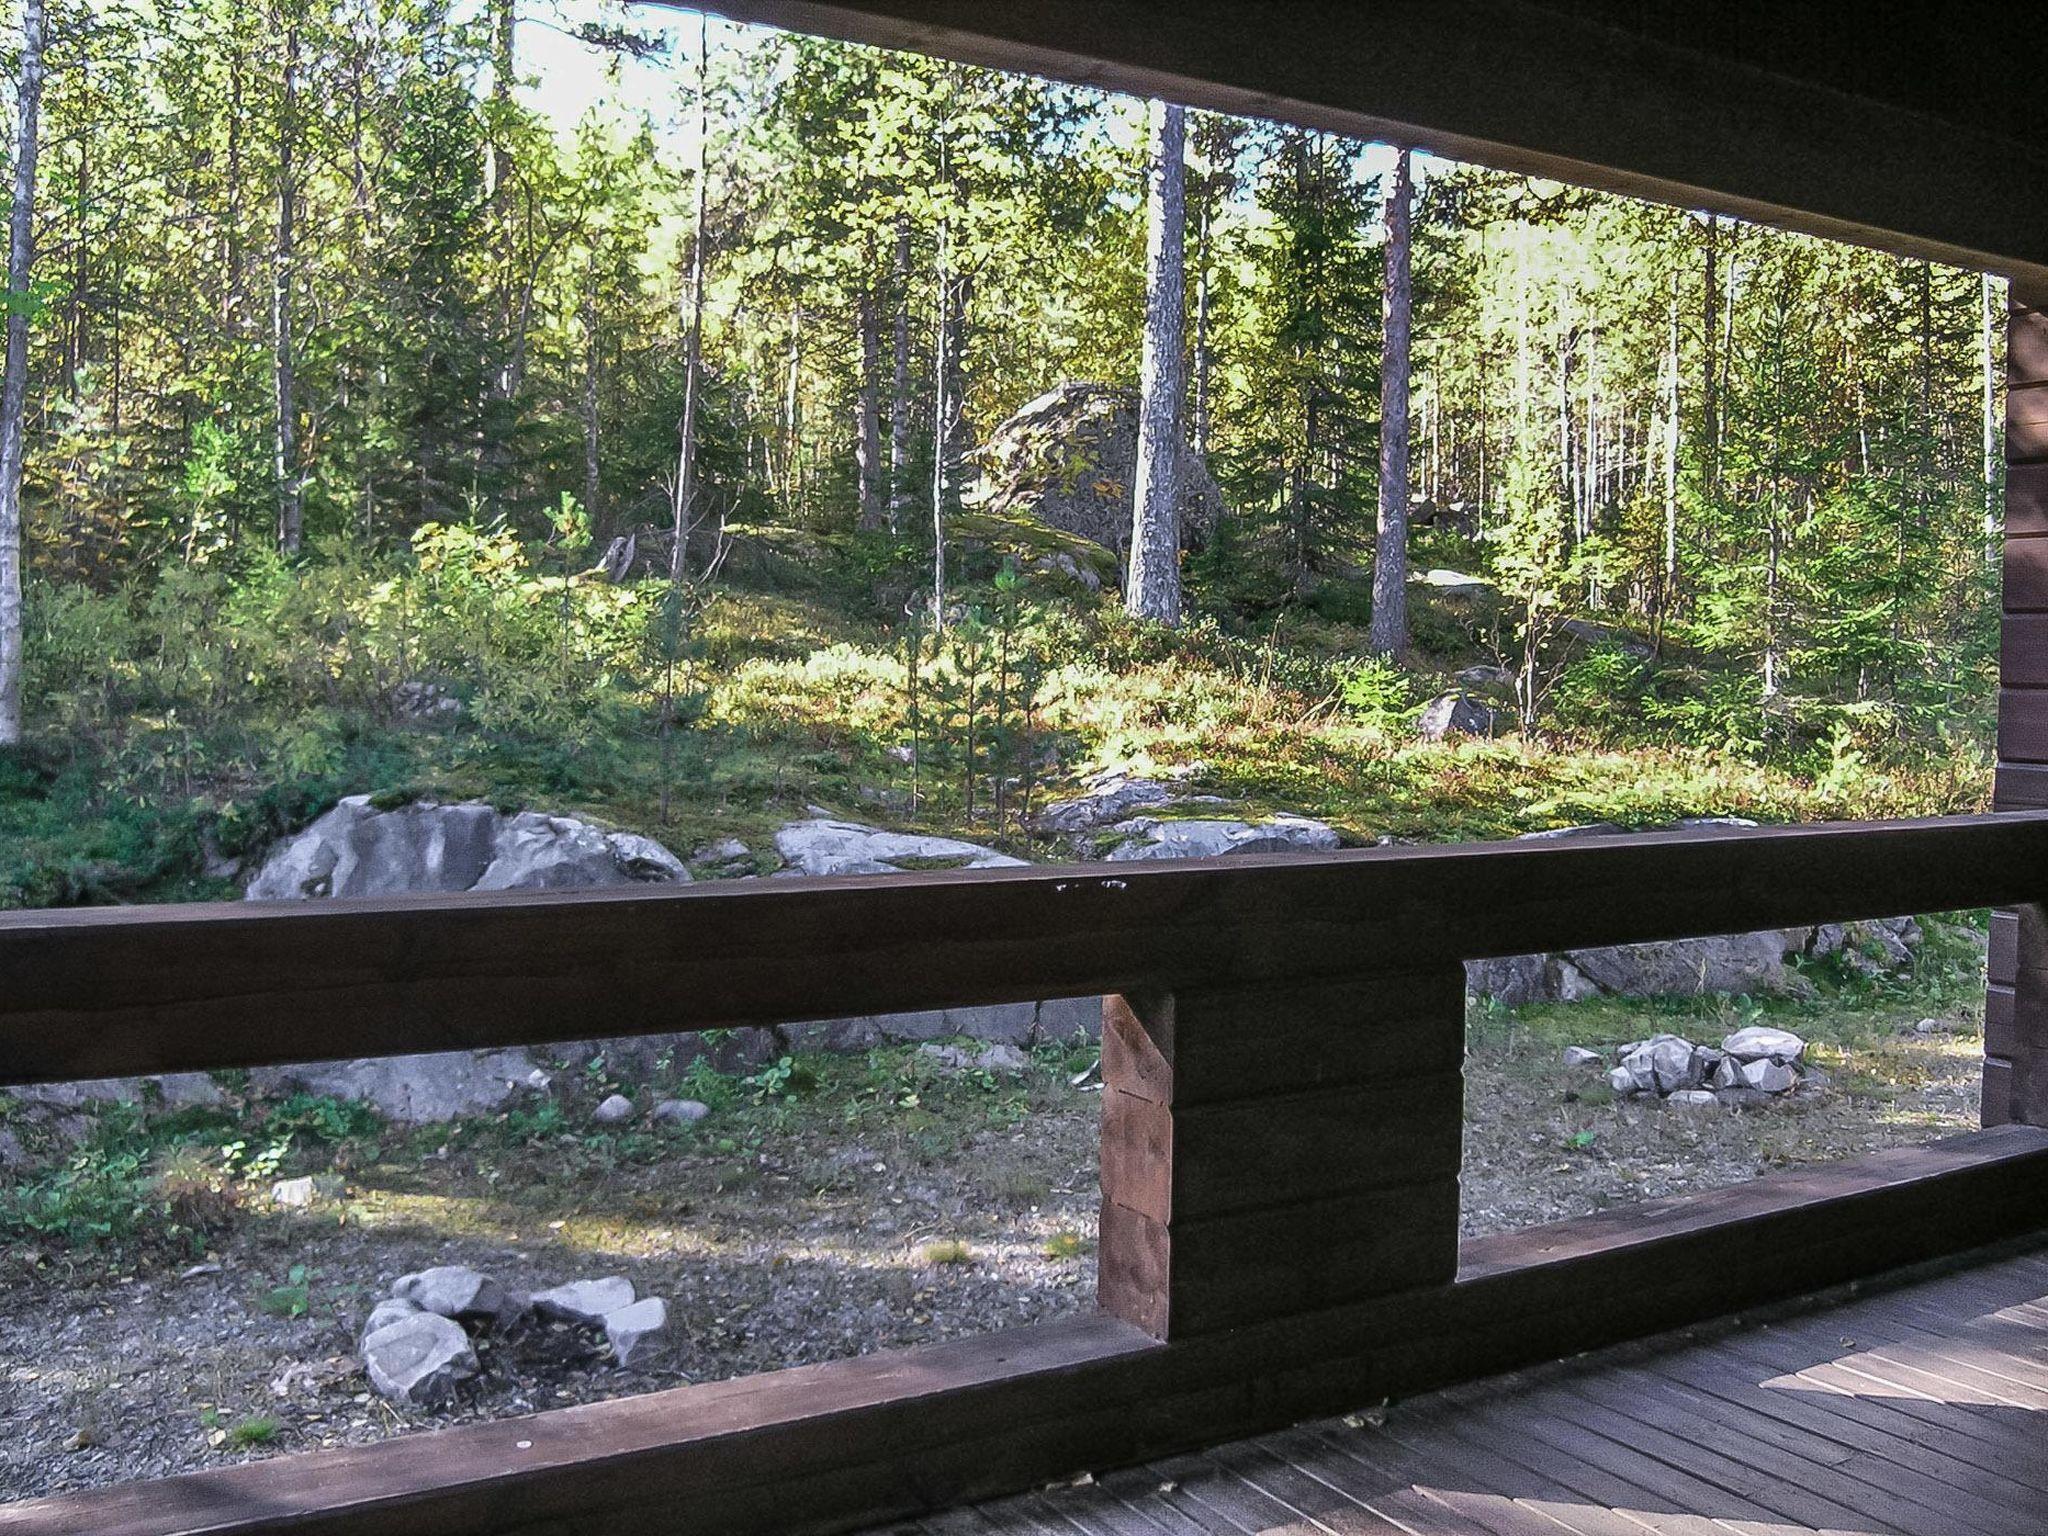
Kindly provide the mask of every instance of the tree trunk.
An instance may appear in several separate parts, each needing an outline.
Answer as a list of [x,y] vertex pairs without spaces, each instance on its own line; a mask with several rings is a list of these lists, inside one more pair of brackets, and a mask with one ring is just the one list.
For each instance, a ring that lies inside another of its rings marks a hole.
[[911,427],[910,324],[911,231],[907,219],[899,218],[896,228],[893,273],[893,317],[889,468],[889,526],[891,533],[900,534],[912,502],[909,469]]
[[947,545],[946,516],[952,404],[949,391],[952,369],[949,346],[952,336],[948,228],[942,218],[938,231],[935,279],[933,447],[931,506],[933,556],[931,597],[934,632],[942,631],[945,625]]
[[1185,109],[1155,101],[1150,104],[1150,162],[1147,225],[1146,309],[1142,350],[1139,437],[1126,606],[1131,615],[1173,625],[1181,618],[1179,497],[1180,425],[1184,388]]
[[1197,274],[1193,355],[1193,384],[1192,423],[1194,446],[1205,466],[1211,451],[1211,388],[1212,232],[1214,196],[1203,198],[1197,226]]
[[584,350],[581,407],[584,452],[583,483],[583,508],[594,530],[601,526],[600,390],[600,343],[595,282],[587,284],[581,308],[581,326]]
[[1999,422],[1996,414],[1995,295],[1993,279],[1986,273],[1981,279],[1981,460],[1984,497],[1983,530],[1986,564],[1995,566],[2001,557],[2002,506],[1999,491]]
[[1680,337],[1677,293],[1675,280],[1669,308],[1666,355],[1663,370],[1665,377],[1665,437],[1663,447],[1663,511],[1664,515],[1663,598],[1660,604],[1660,620],[1675,606],[1678,568],[1677,498],[1680,425]]
[[1398,660],[1406,655],[1409,643],[1407,600],[1410,456],[1410,379],[1412,359],[1412,283],[1411,256],[1412,152],[1403,147],[1398,154],[1385,210],[1387,241],[1385,254],[1378,511],[1369,648],[1374,654]]
[[0,374],[0,747],[18,744],[23,736],[23,546],[22,491],[30,316],[26,300],[31,291],[37,159],[40,145],[39,118],[44,74],[45,0],[25,0],[17,95],[17,145],[9,223],[8,292],[11,300],[6,317],[4,374]]
[[858,320],[860,359],[856,447],[860,528],[870,532],[882,529],[886,520],[886,493],[880,413],[880,321],[878,297],[871,283],[858,295]]
[[302,547],[304,490],[297,437],[295,368],[292,299],[295,271],[297,203],[296,137],[298,130],[299,27],[294,20],[285,29],[277,142],[276,226],[272,290],[272,339],[274,431],[274,471],[277,490],[277,543],[280,554],[296,555]]
[[702,333],[706,263],[708,188],[708,24],[700,17],[697,88],[693,223],[684,342],[685,381],[683,409],[678,427],[678,459],[672,497],[671,582],[679,587],[687,577],[689,545],[694,524],[697,487],[697,424],[700,402]]
[[1721,304],[1721,276],[1719,262],[1719,224],[1717,215],[1710,212],[1707,216],[1703,323],[1702,460],[1708,492],[1717,494],[1720,482],[1719,361],[1719,311]]

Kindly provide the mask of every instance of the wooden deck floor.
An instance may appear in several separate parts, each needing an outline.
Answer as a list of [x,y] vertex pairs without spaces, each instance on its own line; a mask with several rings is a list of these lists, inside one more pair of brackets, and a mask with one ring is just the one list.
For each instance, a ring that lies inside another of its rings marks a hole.
[[1329,1421],[892,1528],[890,1536],[1250,1536],[1259,1533],[1583,1536],[1788,1536],[1804,1532],[1895,1533],[1899,1536],[2040,1536],[2048,1531],[2048,1255],[2015,1258],[1767,1324],[1700,1329],[1652,1350],[1639,1346],[1398,1404],[1383,1416]]

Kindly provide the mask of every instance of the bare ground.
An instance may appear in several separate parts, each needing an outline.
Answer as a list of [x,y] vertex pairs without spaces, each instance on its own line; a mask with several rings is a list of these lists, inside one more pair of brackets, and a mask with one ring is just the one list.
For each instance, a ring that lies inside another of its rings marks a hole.
[[[254,1198],[200,1252],[41,1240],[0,1251],[0,1499],[21,1498],[679,1385],[1039,1321],[1092,1304],[1097,1094],[1069,1082],[1070,1063],[1047,1057],[1016,1078],[937,1073],[912,1051],[823,1066],[816,1090],[794,1097],[736,1090],[702,1125],[680,1133],[593,1134],[578,1084],[565,1091],[566,1129],[487,1121],[425,1136],[398,1132],[324,1151],[348,1180],[344,1199],[308,1212],[281,1212]],[[1704,1112],[1609,1100],[1595,1075],[1558,1066],[1561,1042],[1609,1045],[1665,1027],[1708,1040],[1745,1019],[1728,1005],[1671,1010],[1619,1004],[1474,1015],[1468,1076],[1465,1231],[1503,1230],[1974,1127],[1981,1040],[1966,981],[1946,990],[1813,1006],[1780,1021],[1809,1035],[1827,1086],[1768,1109]],[[446,1412],[397,1409],[371,1395],[352,1354],[359,1320],[399,1273],[445,1263],[469,1263],[521,1288],[616,1272],[672,1302],[673,1339],[646,1367],[620,1371],[578,1335],[551,1328],[484,1344],[485,1376]]]

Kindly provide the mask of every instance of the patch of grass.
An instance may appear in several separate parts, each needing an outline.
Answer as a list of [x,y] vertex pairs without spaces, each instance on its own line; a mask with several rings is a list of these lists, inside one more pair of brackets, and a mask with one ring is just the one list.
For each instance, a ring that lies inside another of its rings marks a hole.
[[1056,1261],[1068,1261],[1077,1259],[1087,1252],[1092,1245],[1082,1234],[1068,1230],[1063,1230],[1052,1235],[1042,1249],[1045,1258]]
[[251,1449],[269,1445],[277,1439],[283,1428],[282,1420],[267,1416],[252,1416],[238,1421],[227,1429],[225,1443],[231,1449]]
[[267,1315],[294,1320],[305,1317],[310,1309],[311,1274],[305,1265],[292,1265],[284,1282],[261,1291],[257,1297],[257,1306]]
[[944,1239],[927,1244],[922,1251],[923,1262],[935,1267],[965,1266],[973,1262],[973,1252],[964,1241],[957,1239]]

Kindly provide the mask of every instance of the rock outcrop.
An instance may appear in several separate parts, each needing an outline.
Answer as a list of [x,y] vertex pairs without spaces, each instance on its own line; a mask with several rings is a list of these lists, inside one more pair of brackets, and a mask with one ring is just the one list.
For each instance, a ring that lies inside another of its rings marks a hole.
[[[1026,515],[1043,524],[1114,551],[1121,563],[1127,554],[1132,524],[1138,430],[1138,398],[1134,390],[1087,382],[1067,382],[1034,399],[994,429],[980,454],[981,476],[963,500],[972,510],[1005,515]],[[1223,512],[1222,494],[1200,456],[1186,448],[1177,472],[1183,547],[1200,547],[1213,532]]]
[[689,880],[684,864],[659,843],[637,834],[607,830],[576,818],[524,811],[508,816],[481,802],[446,804],[423,800],[380,809],[368,795],[350,796],[298,833],[282,840],[270,851],[245,894],[249,901],[430,893],[574,888]]
[[1255,820],[1141,817],[1116,824],[1113,829],[1122,839],[1103,856],[1111,862],[1153,861],[1231,856],[1240,854],[1331,851],[1342,845],[1338,833],[1327,824],[1307,817],[1280,814]]
[[895,832],[865,824],[818,816],[785,825],[774,835],[777,851],[787,867],[784,873],[819,876],[905,873],[922,870],[1019,866],[1027,862],[977,844],[949,838]]

